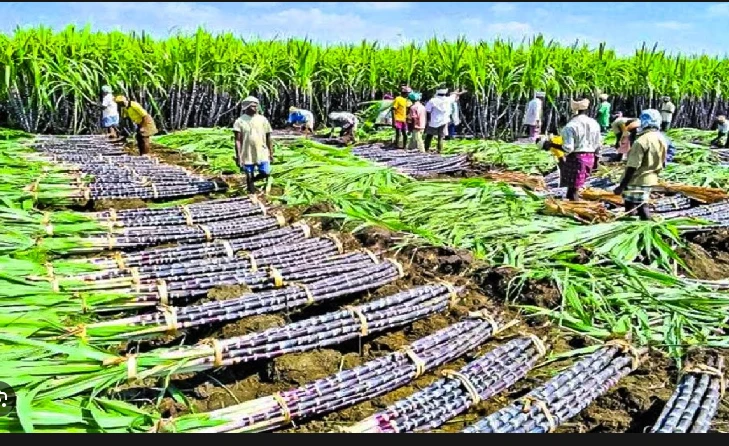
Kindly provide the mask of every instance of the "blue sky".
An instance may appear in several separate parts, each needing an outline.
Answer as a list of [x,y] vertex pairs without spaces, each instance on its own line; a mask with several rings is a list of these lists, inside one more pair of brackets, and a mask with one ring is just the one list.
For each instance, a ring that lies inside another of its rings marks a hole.
[[89,23],[96,29],[144,30],[160,38],[177,31],[187,32],[201,25],[212,31],[231,31],[243,37],[309,37],[320,42],[359,41],[367,37],[393,46],[413,40],[420,41],[436,35],[445,39],[463,35],[472,40],[489,40],[500,37],[518,41],[539,32],[562,43],[571,43],[578,39],[594,46],[603,41],[622,54],[629,54],[645,40],[672,52],[701,53],[724,56],[729,38],[729,3],[662,3],[626,3],[604,2],[594,3],[461,3],[377,2],[337,3],[312,2],[306,3],[268,2],[217,3],[213,2],[28,3],[0,3],[0,31],[9,32],[18,25],[27,26],[41,24],[57,28],[73,23],[82,25]]

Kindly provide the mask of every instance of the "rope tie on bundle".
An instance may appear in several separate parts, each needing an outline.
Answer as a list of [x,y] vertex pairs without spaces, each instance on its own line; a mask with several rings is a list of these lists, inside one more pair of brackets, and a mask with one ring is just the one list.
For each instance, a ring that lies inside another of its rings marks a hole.
[[117,220],[117,214],[115,209],[113,208],[109,208],[108,212],[109,214],[109,220],[112,222],[116,222]]
[[109,250],[113,250],[116,244],[116,238],[115,238],[110,235],[107,238],[107,246]]
[[274,286],[278,288],[279,287],[283,286],[284,282],[283,278],[281,274],[276,268],[272,267],[269,268],[270,273],[270,277],[274,280]]
[[230,258],[234,258],[235,256],[235,252],[230,242],[226,240],[220,240],[221,245],[223,246],[225,250],[228,257]]
[[48,236],[53,236],[54,233],[53,226],[50,222],[51,214],[48,212],[44,212],[40,222],[42,227],[44,227],[45,231]]
[[406,346],[399,350],[410,359],[414,364],[416,369],[414,379],[416,379],[424,374],[426,368],[426,364],[424,360],[417,355],[411,346]]
[[482,311],[470,312],[468,313],[468,317],[474,319],[480,319],[484,321],[490,325],[492,331],[491,336],[493,336],[508,327],[500,328],[498,324],[491,314],[490,314],[485,310],[480,310]]
[[208,345],[213,348],[213,364],[215,368],[223,366],[223,347],[217,339],[207,339],[202,342],[203,344]]
[[297,222],[291,225],[293,227],[297,227],[301,229],[304,236],[304,238],[309,238],[311,235],[311,231],[310,227],[306,224],[302,222]]
[[536,406],[543,413],[548,424],[548,433],[551,433],[555,431],[557,427],[557,423],[546,402],[531,396],[527,396],[521,399],[524,405],[522,410],[524,414],[530,412],[532,405]]
[[75,292],[71,295],[74,297],[80,300],[81,312],[85,314],[89,311],[89,308],[86,301],[85,297],[81,293]]
[[174,336],[177,332],[177,312],[175,307],[166,306],[162,306],[161,311],[165,320],[166,329],[166,333]]
[[404,278],[405,276],[405,272],[403,267],[397,260],[393,259],[388,259],[389,262],[394,265],[398,272],[398,277],[400,278]]
[[282,214],[278,213],[273,216],[276,218],[277,223],[279,226],[280,227],[284,227],[286,224],[286,220],[284,216]]
[[285,400],[279,391],[272,395],[272,397],[281,408],[285,425],[292,421],[291,412]]
[[114,258],[117,264],[118,268],[122,270],[126,269],[126,267],[123,256],[121,252],[115,252],[114,254]]
[[262,214],[264,217],[267,216],[267,211],[265,206],[263,203],[256,199],[257,200],[253,203],[256,204],[257,204],[261,210]]
[[332,234],[328,234],[322,237],[325,238],[329,239],[333,241],[339,254],[343,254],[344,250],[343,245],[339,238]]
[[83,198],[87,201],[89,201],[91,198],[91,191],[90,187],[86,187],[82,189],[83,191]]
[[76,336],[80,338],[84,342],[88,341],[87,328],[85,324],[80,324],[68,329],[67,330],[67,335],[72,336]]
[[452,308],[456,306],[458,301],[458,294],[456,288],[450,283],[445,281],[441,281],[438,283],[445,287],[449,294],[449,304],[450,308]]
[[157,289],[160,299],[160,303],[165,306],[169,306],[169,299],[168,290],[166,282],[163,279],[159,279],[156,281]]
[[247,251],[242,251],[237,254],[241,257],[248,259],[250,263],[250,268],[252,272],[256,272],[258,271],[258,267],[257,263],[253,254]]
[[199,226],[198,224],[198,228],[204,232],[205,237],[206,241],[212,241],[213,237],[209,227],[205,225],[200,224]]
[[700,364],[693,366],[686,366],[681,372],[681,374],[702,374],[715,377],[719,379],[720,393],[720,397],[723,398],[725,393],[726,387],[726,383],[725,378],[723,372],[719,368],[710,366],[705,364]]
[[139,285],[141,281],[140,279],[139,272],[138,268],[134,267],[133,267],[129,269],[129,270],[131,277],[132,283],[136,285]]
[[373,252],[368,249],[363,249],[362,252],[369,256],[373,263],[375,264],[379,264],[380,262],[379,260]]
[[306,296],[307,300],[306,306],[308,307],[309,306],[314,304],[315,300],[313,294],[307,285],[302,283],[294,282],[295,283],[290,283],[289,285],[301,288],[304,292]]
[[103,366],[112,366],[121,364],[126,362],[127,380],[130,381],[136,379],[138,375],[137,370],[138,366],[136,354],[129,354],[129,355],[110,358],[103,360],[102,363]]
[[453,379],[459,381],[464,388],[472,399],[472,404],[474,405],[478,404],[482,400],[476,388],[472,382],[464,375],[456,371],[449,369],[443,370],[442,375],[446,378]]
[[535,335],[531,333],[525,332],[521,332],[520,335],[529,338],[537,351],[538,355],[541,357],[545,356],[547,352],[546,346],[542,339]]
[[44,265],[46,269],[47,275],[49,279],[49,280],[53,280],[55,277],[54,269],[52,263],[48,262],[44,264]]
[[640,362],[640,354],[639,350],[635,348],[632,344],[627,341],[623,339],[614,339],[605,343],[606,346],[615,347],[619,349],[622,353],[630,356],[632,361],[631,366],[632,370],[636,370],[639,366]]
[[154,199],[158,199],[159,197],[159,193],[156,185],[153,181],[150,185],[153,193],[153,197]]
[[180,205],[180,210],[184,217],[186,221],[187,226],[194,226],[192,215],[187,205],[182,205],[181,207]]
[[351,316],[359,321],[360,325],[360,337],[364,337],[368,335],[369,331],[368,323],[366,317],[359,308],[352,306],[345,306],[343,309],[350,313]]

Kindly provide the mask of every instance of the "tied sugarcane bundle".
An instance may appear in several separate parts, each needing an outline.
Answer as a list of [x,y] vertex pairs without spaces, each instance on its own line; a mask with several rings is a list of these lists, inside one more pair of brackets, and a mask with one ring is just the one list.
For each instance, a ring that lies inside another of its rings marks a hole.
[[[457,301],[459,290],[447,284],[421,286],[357,306],[353,306],[279,327],[228,339],[204,341],[197,345],[165,349],[158,349],[143,353],[120,356],[92,347],[56,344],[0,333],[0,346],[6,345],[3,365],[6,370],[13,370],[13,375],[1,379],[17,391],[32,391],[35,399],[63,399],[93,391],[97,393],[124,381],[198,372],[261,360],[268,360],[290,353],[300,353],[339,344],[405,325],[443,311]],[[38,352],[30,356],[20,347],[31,347]]]
[[725,190],[718,188],[704,187],[675,183],[661,183],[654,189],[657,191],[662,191],[674,193],[678,193],[704,204],[712,204],[729,200],[729,194],[727,194]]
[[542,177],[527,174],[520,172],[514,172],[505,171],[501,172],[489,172],[484,175],[484,178],[494,181],[501,182],[511,185],[523,187],[535,191],[543,191],[547,189],[545,181]]
[[155,426],[154,432],[236,433],[243,432],[266,432],[283,427],[290,423],[300,421],[355,405],[395,390],[411,382],[424,374],[473,350],[510,325],[503,326],[485,311],[479,311],[460,322],[451,325],[385,356],[373,360],[352,369],[342,371],[334,375],[314,381],[297,388],[229,407],[202,414],[189,415],[162,421]]
[[[360,270],[350,272],[316,281],[309,284],[293,283],[283,288],[255,293],[248,293],[238,298],[209,302],[198,305],[183,307],[162,307],[156,312],[120,319],[116,319],[74,327],[68,330],[68,334],[78,336],[91,343],[112,342],[116,340],[147,339],[166,334],[174,335],[179,331],[207,325],[234,321],[257,315],[294,310],[338,298],[379,288],[402,277],[400,266],[389,260]],[[36,332],[33,336],[37,338],[52,336],[54,333]]]
[[615,340],[607,343],[596,351],[520,399],[463,430],[462,433],[543,433],[552,432],[563,423],[578,414],[598,397],[602,395],[639,366],[640,358],[643,352],[635,349],[623,340]]
[[615,216],[605,208],[605,206],[598,202],[557,200],[549,198],[544,201],[544,213],[547,215],[558,216],[567,216],[572,217],[579,221],[587,224],[608,222],[614,220]]
[[422,153],[418,151],[402,150],[384,150],[382,144],[373,144],[357,147],[352,150],[352,154],[371,161],[390,167],[404,174],[417,178],[422,178],[461,171],[467,169],[469,165],[468,155],[445,156],[438,154],[426,153]]
[[660,213],[665,213],[680,210],[688,209],[692,207],[692,200],[689,198],[680,194],[670,196],[666,196],[650,201],[650,207],[653,212]]
[[51,280],[51,286],[62,291],[77,292],[95,290],[120,293],[125,291],[130,294],[130,304],[145,305],[179,305],[204,296],[213,288],[224,286],[243,285],[254,291],[279,288],[293,282],[310,283],[325,278],[363,269],[380,262],[373,254],[368,252],[353,252],[299,265],[280,268],[271,267],[259,270],[233,268],[233,271],[222,271],[206,274],[183,274],[165,279],[131,281],[131,285],[122,281],[99,282],[77,285],[60,286],[57,280]]
[[80,245],[77,249],[70,248],[69,253],[84,253],[110,251],[115,249],[130,250],[170,243],[186,243],[208,242],[218,239],[229,239],[256,235],[277,228],[284,227],[286,223],[283,215],[277,214],[273,216],[241,218],[231,220],[211,223],[206,225],[165,227],[153,228],[129,228],[125,230],[123,235],[112,234],[104,237],[90,237],[77,239]]
[[232,257],[237,253],[243,251],[252,251],[282,245],[296,244],[310,237],[311,233],[309,226],[303,223],[298,222],[285,227],[242,238],[235,238],[207,243],[199,243],[163,248],[155,248],[131,253],[116,252],[114,258],[99,258],[85,259],[79,262],[88,262],[101,268],[124,270],[128,268],[170,264],[200,259],[227,257]]
[[171,277],[207,275],[217,272],[245,269],[256,270],[263,267],[275,267],[280,268],[293,266],[309,262],[315,263],[342,253],[335,242],[330,238],[318,237],[305,240],[296,244],[266,248],[250,252],[239,251],[235,253],[231,245],[226,257],[213,257],[152,266],[125,268],[115,268],[84,275],[68,278],[75,281],[97,282],[112,281],[117,285],[121,282],[132,284],[155,279],[165,279]]
[[420,391],[389,406],[385,409],[343,430],[352,433],[397,433],[420,432],[438,428],[451,419],[465,412],[471,407],[507,389],[525,376],[536,364],[537,360],[546,354],[546,347],[538,337],[532,335],[512,340],[470,363],[458,371],[447,370],[443,371],[443,378]]
[[719,203],[703,205],[692,208],[679,210],[672,212],[668,212],[661,215],[665,218],[675,218],[679,217],[694,218],[699,218],[710,221],[719,222],[729,221],[729,202],[721,202]]
[[709,431],[711,421],[716,414],[721,400],[725,391],[725,380],[723,368],[723,360],[721,356],[716,355],[709,358],[706,363],[690,364],[682,371],[682,375],[677,388],[669,400],[650,433],[705,433]]

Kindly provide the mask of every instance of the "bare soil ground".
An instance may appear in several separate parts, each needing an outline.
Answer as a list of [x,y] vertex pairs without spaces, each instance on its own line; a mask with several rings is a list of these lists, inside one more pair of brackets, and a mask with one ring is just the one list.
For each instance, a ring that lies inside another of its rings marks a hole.
[[[159,408],[166,417],[194,411],[201,412],[218,409],[293,388],[355,366],[390,352],[459,320],[469,311],[486,308],[501,315],[507,320],[520,317],[517,312],[503,304],[508,282],[514,273],[507,269],[489,269],[478,266],[469,253],[441,248],[406,249],[394,255],[391,250],[395,236],[381,229],[368,229],[355,235],[341,231],[337,222],[325,219],[309,219],[306,214],[328,210],[326,205],[310,208],[287,208],[282,211],[289,222],[306,219],[317,233],[325,232],[337,234],[348,251],[363,248],[396,257],[407,271],[406,277],[378,290],[290,314],[263,315],[187,334],[185,344],[207,337],[232,337],[283,325],[288,322],[333,310],[343,305],[367,301],[434,280],[446,280],[466,287],[467,291],[459,305],[447,313],[433,316],[398,330],[329,348],[190,376],[179,377],[170,384],[183,392],[189,400],[191,409],[170,398],[164,398]],[[674,389],[678,374],[674,364],[658,353],[652,353],[638,370],[623,380],[607,394],[599,398],[578,416],[561,426],[557,432],[642,432],[653,424]],[[350,425],[421,389],[439,378],[439,370],[425,374],[409,385],[369,401],[295,425],[280,432],[331,432],[342,426]],[[570,359],[539,367],[507,391],[486,401],[440,428],[437,432],[457,432],[478,419],[500,409],[569,366]],[[589,345],[588,341],[537,320],[529,320],[502,336],[510,336],[523,329],[545,338],[553,353],[562,353]],[[560,297],[557,291],[547,283],[528,283],[519,301],[550,307],[558,305]],[[224,299],[239,296],[245,289],[230,287],[212,290],[209,299]],[[714,422],[715,430],[725,431],[729,425],[729,410],[723,404]],[[705,241],[695,241],[709,251],[714,245],[718,252],[726,252],[727,238],[717,240],[709,238]],[[475,352],[442,368],[458,369],[479,353]],[[500,344],[503,340],[496,339],[481,348],[481,353]],[[137,397],[146,394],[153,398],[154,392],[137,389]]]

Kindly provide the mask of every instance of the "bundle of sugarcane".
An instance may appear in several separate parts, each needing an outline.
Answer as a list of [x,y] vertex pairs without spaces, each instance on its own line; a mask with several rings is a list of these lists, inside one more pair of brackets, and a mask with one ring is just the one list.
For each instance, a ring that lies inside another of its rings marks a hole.
[[720,355],[708,359],[706,364],[689,365],[683,370],[681,378],[677,388],[669,400],[650,433],[704,433],[708,432],[711,422],[717,411],[725,390],[725,381],[723,369],[723,359]]
[[254,197],[250,198],[244,198],[220,199],[176,207],[155,209],[143,208],[131,209],[118,211],[112,210],[91,214],[94,219],[107,225],[119,227],[185,225],[191,226],[225,220],[262,215],[266,215],[267,211],[264,205]]
[[213,222],[207,225],[185,226],[168,226],[153,228],[122,228],[121,237],[115,234],[99,237],[86,237],[78,240],[80,246],[69,252],[82,253],[101,252],[109,250],[128,250],[170,243],[182,243],[187,244],[212,241],[218,239],[230,239],[256,235],[285,225],[285,218],[279,214],[268,216],[256,216],[240,218],[226,221]]
[[494,413],[462,431],[466,433],[543,433],[552,432],[559,426],[579,413],[597,398],[605,393],[620,380],[638,367],[643,351],[636,350],[625,341],[615,340],[608,343],[577,363],[567,370],[559,374],[540,387],[532,391],[509,406]]
[[271,431],[291,423],[345,408],[390,392],[403,386],[427,372],[449,362],[478,347],[504,328],[487,313],[483,311],[472,314],[464,320],[440,330],[431,335],[416,341],[391,354],[375,359],[350,370],[345,370],[294,389],[204,414],[187,415],[158,423],[154,432],[168,432],[229,433]]
[[535,365],[537,360],[547,352],[540,338],[532,336],[515,339],[493,350],[457,371],[447,370],[443,372],[444,378],[422,390],[389,406],[385,409],[344,430],[353,433],[402,433],[435,429],[456,416],[467,411],[471,407],[505,390],[527,374]]
[[374,144],[357,147],[352,149],[352,153],[368,160],[386,165],[395,169],[405,174],[415,177],[424,177],[454,172],[468,168],[468,155],[445,156],[437,154],[406,150],[384,150],[382,144]]
[[662,191],[682,194],[701,203],[707,204],[711,204],[729,200],[729,195],[722,189],[718,188],[702,187],[684,184],[674,183],[662,183],[653,189],[657,191]]
[[589,187],[583,189],[580,193],[580,197],[586,200],[595,201],[604,201],[612,204],[616,206],[623,206],[624,202],[621,196],[616,195],[611,191],[603,189],[593,188]]
[[719,203],[703,205],[688,209],[683,209],[672,212],[667,212],[663,214],[663,218],[674,218],[678,217],[699,218],[715,221],[717,220],[722,221],[729,220],[729,202],[721,202]]
[[[209,302],[198,305],[183,307],[163,307],[156,312],[120,319],[116,319],[73,327],[65,331],[69,334],[81,337],[87,342],[96,343],[135,339],[148,339],[164,334],[174,334],[179,331],[212,324],[233,321],[256,315],[293,310],[340,297],[375,289],[392,282],[403,275],[400,266],[392,261],[386,261],[368,267],[315,281],[307,284],[301,283],[293,283],[283,288],[257,293],[247,293],[238,298]],[[33,333],[33,337],[57,337],[58,331],[50,328]]]
[[60,286],[66,280],[73,282],[113,282],[115,286],[122,285],[130,286],[139,283],[147,283],[152,280],[161,279],[206,276],[226,271],[247,270],[255,271],[259,269],[268,267],[285,268],[297,265],[318,263],[338,254],[342,254],[333,238],[312,238],[293,245],[279,246],[225,257],[198,259],[168,264],[128,268],[116,268],[98,271],[88,274],[59,278]]
[[[17,392],[26,391],[36,399],[62,399],[92,391],[96,393],[125,380],[140,379],[198,372],[243,363],[275,358],[288,353],[299,353],[338,344],[405,325],[445,310],[457,297],[458,290],[446,284],[422,286],[356,306],[310,318],[283,326],[228,339],[205,341],[194,346],[160,349],[134,355],[120,356],[95,348],[46,342],[0,333],[0,343],[6,346],[3,362],[4,370],[13,370],[13,375],[1,378]],[[29,356],[21,346],[26,346],[38,350],[36,355]]]
[[489,172],[484,175],[484,178],[495,181],[497,181],[516,186],[524,187],[531,190],[538,191],[546,190],[546,184],[544,178],[519,172],[501,171],[503,172]]
[[689,198],[678,193],[677,195],[667,196],[656,199],[650,201],[650,207],[653,212],[665,214],[665,213],[678,210],[689,209],[692,205],[692,200]]
[[557,200],[549,198],[544,201],[544,213],[547,215],[554,215],[569,216],[586,223],[607,222],[612,220],[616,217],[606,209],[604,205],[598,202],[580,201],[573,201]]
[[224,240],[217,240],[213,242],[174,246],[176,247],[150,249],[139,252],[123,253],[119,252],[115,253],[115,258],[97,258],[80,260],[79,262],[88,262],[101,268],[124,270],[128,268],[170,264],[192,260],[225,257],[232,257],[237,253],[243,251],[252,251],[280,245],[298,244],[309,237],[311,233],[310,228],[304,223],[298,222],[291,225],[243,238],[235,238]]
[[321,279],[367,268],[377,263],[377,259],[369,253],[354,252],[335,256],[313,262],[277,269],[272,267],[264,270],[244,270],[224,271],[207,274],[184,274],[166,279],[132,281],[132,286],[122,280],[118,282],[111,281],[83,284],[73,283],[66,286],[58,285],[58,281],[53,281],[51,286],[60,287],[61,291],[76,292],[84,292],[102,290],[111,293],[127,292],[129,296],[129,303],[136,306],[175,305],[183,305],[192,300],[205,296],[211,289],[224,286],[243,285],[254,291],[283,287],[288,283],[310,283]]

